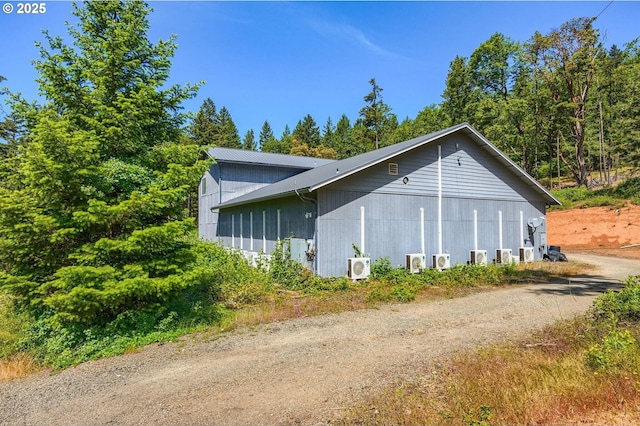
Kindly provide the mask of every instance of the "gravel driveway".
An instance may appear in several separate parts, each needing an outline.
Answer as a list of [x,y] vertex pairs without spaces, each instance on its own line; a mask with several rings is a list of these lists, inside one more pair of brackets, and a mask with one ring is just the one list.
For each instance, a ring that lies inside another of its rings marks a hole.
[[548,324],[586,310],[599,293],[616,285],[627,276],[640,274],[640,261],[574,254],[573,259],[596,265],[600,268],[592,274],[560,283],[528,285],[484,292],[453,300],[384,306],[380,308],[285,321],[231,334],[206,342],[189,339],[176,343],[149,346],[137,353],[86,363],[53,375],[42,373],[24,379],[0,383],[0,425],[242,425],[327,424],[358,397],[400,377],[408,377],[416,370],[459,350],[520,336]]

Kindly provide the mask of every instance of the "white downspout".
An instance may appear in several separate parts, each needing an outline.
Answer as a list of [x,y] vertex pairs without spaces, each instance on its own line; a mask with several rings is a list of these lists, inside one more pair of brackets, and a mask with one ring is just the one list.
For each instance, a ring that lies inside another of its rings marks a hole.
[[477,210],[474,210],[473,212],[474,228],[474,250],[478,251],[478,237],[477,218]]
[[240,250],[243,250],[243,241],[244,237],[243,232],[243,213],[240,213]]
[[524,239],[523,222],[523,211],[520,211],[520,247],[524,247]]
[[499,225],[499,249],[502,250],[503,248],[503,238],[502,219],[502,211],[499,211],[498,213]]
[[365,207],[361,205],[360,210],[360,214],[361,230],[361,238],[360,247],[362,255],[365,256],[366,251],[365,250]]
[[253,212],[250,212],[250,251],[254,252],[254,247],[253,228]]
[[235,248],[235,215],[232,214],[231,217],[231,225],[232,229],[231,244],[232,248]]
[[266,212],[267,211],[263,210],[262,215],[262,227],[263,233],[262,237],[263,243],[263,249],[264,254],[267,254],[266,239]]
[[421,254],[423,255],[427,254],[425,252],[425,238],[424,217],[424,208],[420,208],[420,223],[421,243]]
[[438,252],[439,254],[443,252],[442,224],[442,172],[441,149],[441,145],[438,145]]

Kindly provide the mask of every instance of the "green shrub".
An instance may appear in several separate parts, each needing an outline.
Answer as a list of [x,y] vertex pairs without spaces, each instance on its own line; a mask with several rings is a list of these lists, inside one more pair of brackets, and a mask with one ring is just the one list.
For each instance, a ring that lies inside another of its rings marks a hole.
[[399,284],[392,286],[390,290],[389,295],[391,299],[396,300],[403,303],[409,302],[414,300],[416,296],[416,289],[407,284]]
[[376,260],[372,262],[371,267],[371,277],[374,279],[380,279],[384,278],[390,274],[394,269],[392,263],[388,257],[384,257]]
[[636,371],[639,364],[640,355],[636,341],[629,330],[622,330],[618,328],[614,328],[605,337],[601,342],[590,346],[585,355],[585,363],[592,369],[610,373],[614,373],[620,370],[629,370]]
[[619,291],[610,291],[598,297],[594,302],[590,312],[591,315],[595,321],[601,321],[613,318],[615,322],[626,321],[630,321],[635,322],[640,321],[640,275],[626,279],[625,287]]
[[10,297],[0,293],[0,359],[8,358],[21,350],[21,342],[29,325],[32,320],[26,313],[19,313],[15,308]]
[[204,303],[212,303],[216,301],[222,301],[227,308],[235,308],[258,302],[264,298],[272,289],[268,275],[261,269],[252,267],[238,251],[226,248],[219,244],[200,241],[197,245],[197,266],[212,272],[210,281],[193,290],[198,297],[202,297]]
[[609,191],[610,191],[612,195],[622,198],[629,199],[627,198],[637,197],[640,193],[640,178],[634,178],[628,179]]

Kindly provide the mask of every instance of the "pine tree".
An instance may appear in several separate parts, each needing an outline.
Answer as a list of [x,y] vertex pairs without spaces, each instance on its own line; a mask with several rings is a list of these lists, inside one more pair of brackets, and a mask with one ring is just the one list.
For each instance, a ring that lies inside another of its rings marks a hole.
[[323,128],[321,140],[323,145],[328,148],[334,148],[334,134],[335,128],[332,122],[331,117],[328,117],[326,124]]
[[292,138],[290,130],[287,124],[279,141],[275,138],[267,139],[261,146],[261,151],[271,153],[290,154],[292,147]]
[[181,102],[196,95],[197,86],[166,86],[175,45],[173,38],[153,45],[147,39],[149,6],[138,1],[74,3],[74,13],[78,18],[77,26],[67,25],[74,47],[65,45],[62,38],[46,35],[47,45],[39,44],[41,59],[35,62],[40,89],[46,104],[31,108],[15,108],[29,124],[29,141],[19,159],[17,173],[7,187],[0,190],[0,287],[14,295],[18,303],[39,315],[53,316],[57,323],[103,324],[130,310],[142,311],[155,309],[189,286],[201,285],[211,279],[211,273],[195,266],[193,250],[185,238],[194,230],[193,219],[187,218],[186,197],[208,165],[197,160],[203,153],[197,145],[177,145],[185,118],[179,111]]
[[393,130],[397,125],[397,120],[391,113],[391,108],[383,102],[382,93],[383,89],[377,84],[374,77],[368,82],[372,86],[371,92],[364,96],[364,100],[367,104],[359,111],[360,117],[356,123],[359,143],[366,152],[393,143],[389,139]]
[[262,151],[265,145],[271,143],[275,138],[271,127],[269,123],[265,120],[261,129],[259,136],[259,147]]
[[213,141],[214,146],[240,149],[242,146],[238,131],[229,111],[223,105],[218,114],[218,132]]
[[251,128],[250,130],[248,130],[243,139],[242,148],[242,149],[246,150],[255,151],[256,149],[256,144],[255,139],[254,132]]
[[212,144],[220,131],[220,126],[215,104],[210,98],[206,98],[203,102],[191,125],[190,132],[191,139],[198,145],[202,146]]
[[298,143],[301,144],[306,145],[310,148],[314,148],[320,145],[321,140],[319,128],[314,120],[310,114],[307,114],[302,120],[298,122],[295,128],[292,135],[296,138]]

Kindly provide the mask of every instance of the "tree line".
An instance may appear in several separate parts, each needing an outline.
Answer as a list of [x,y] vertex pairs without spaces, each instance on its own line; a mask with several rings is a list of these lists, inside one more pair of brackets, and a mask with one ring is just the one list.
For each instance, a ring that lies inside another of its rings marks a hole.
[[456,56],[451,62],[440,104],[427,106],[414,117],[400,121],[383,99],[383,90],[373,77],[369,82],[372,91],[364,96],[365,103],[353,124],[344,113],[335,124],[329,116],[322,130],[311,115],[304,116],[291,131],[288,124],[280,138],[275,137],[268,121],[264,121],[257,140],[252,129],[241,140],[228,110],[224,107],[218,111],[210,98],[206,99],[188,129],[189,137],[198,143],[279,153],[341,159],[406,140],[463,122],[469,122],[530,174],[538,179],[571,176],[577,185],[610,184],[618,168],[636,168],[640,163],[640,49],[637,38],[621,48],[615,45],[605,49],[603,37],[595,26],[596,18],[579,18],[568,21],[546,34],[536,33],[526,42],[518,42],[498,32],[479,45],[469,57]]

